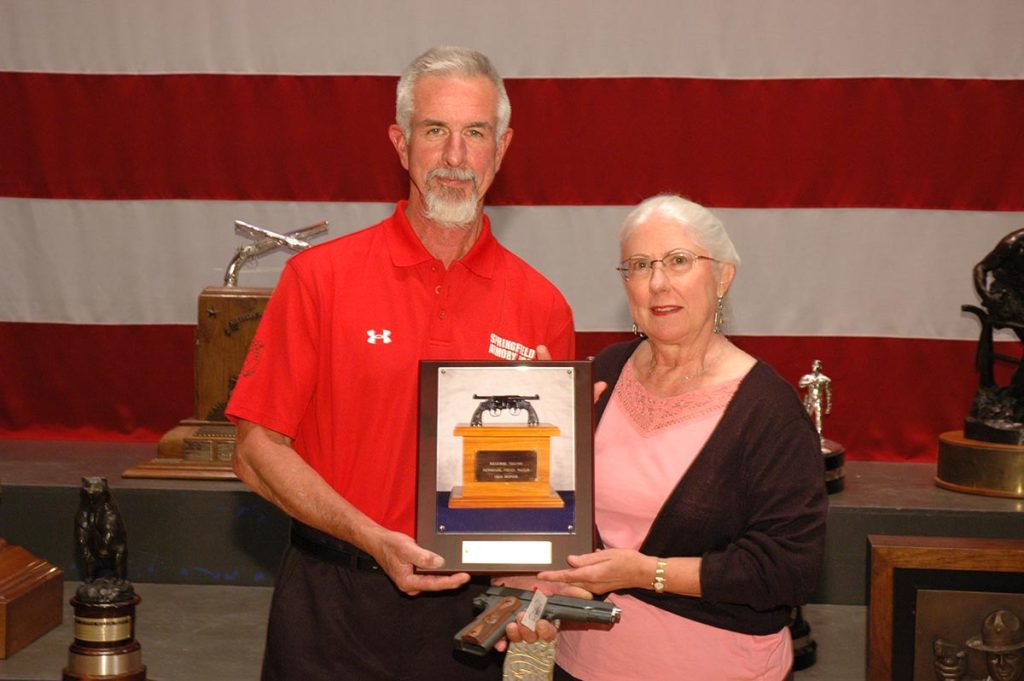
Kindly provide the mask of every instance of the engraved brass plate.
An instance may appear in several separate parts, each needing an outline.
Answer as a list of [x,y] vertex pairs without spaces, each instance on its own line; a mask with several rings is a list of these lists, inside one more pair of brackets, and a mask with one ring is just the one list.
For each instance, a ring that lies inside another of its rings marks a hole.
[[475,459],[475,472],[476,480],[482,482],[523,482],[536,481],[538,472],[537,463],[538,452],[531,450],[514,450],[510,451],[477,451]]
[[133,620],[131,616],[125,616],[105,618],[93,618],[76,616],[74,624],[74,635],[77,640],[91,642],[114,642],[126,640],[133,638]]

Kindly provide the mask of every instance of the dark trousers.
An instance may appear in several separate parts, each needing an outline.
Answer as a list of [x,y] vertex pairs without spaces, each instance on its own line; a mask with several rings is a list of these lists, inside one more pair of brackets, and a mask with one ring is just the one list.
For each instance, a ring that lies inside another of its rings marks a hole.
[[475,617],[472,600],[485,586],[472,584],[455,591],[407,596],[400,592],[383,572],[373,569],[370,558],[334,560],[313,554],[308,544],[293,542],[285,556],[272,601],[262,677],[263,681],[311,681],[342,679],[354,681],[416,681],[501,679],[501,657],[493,653],[482,658],[453,650],[453,635]]

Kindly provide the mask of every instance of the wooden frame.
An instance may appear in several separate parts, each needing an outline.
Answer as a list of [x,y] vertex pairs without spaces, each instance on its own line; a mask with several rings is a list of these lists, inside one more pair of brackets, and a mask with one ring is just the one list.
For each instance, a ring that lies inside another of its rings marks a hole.
[[902,585],[901,573],[925,576],[931,586],[955,591],[961,590],[964,583],[978,584],[995,582],[1014,585],[1003,589],[1020,592],[1024,587],[1024,579],[1013,573],[1024,573],[1024,540],[874,535],[869,535],[870,583],[868,622],[868,681],[890,681],[898,670],[894,667],[894,652],[901,644],[900,638],[913,632],[894,635],[894,625],[899,617],[894,611],[894,603],[901,595],[901,590],[913,590],[914,586]]
[[[566,556],[594,550],[593,493],[593,420],[591,362],[422,361],[420,365],[419,450],[417,496],[417,543],[445,557],[445,566],[437,572],[528,573],[566,567]],[[485,397],[521,398],[500,408]]]

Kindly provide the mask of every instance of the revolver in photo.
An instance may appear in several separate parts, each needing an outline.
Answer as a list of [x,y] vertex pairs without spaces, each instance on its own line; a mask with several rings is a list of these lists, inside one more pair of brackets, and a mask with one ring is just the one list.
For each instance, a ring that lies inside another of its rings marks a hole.
[[[535,592],[496,586],[492,586],[474,599],[474,605],[483,610],[474,620],[456,634],[454,640],[457,649],[480,655],[486,654],[505,633],[506,625],[514,620],[519,612],[528,609]],[[620,621],[621,610],[609,602],[554,595],[548,598],[541,617],[548,620],[569,620],[610,625]]]

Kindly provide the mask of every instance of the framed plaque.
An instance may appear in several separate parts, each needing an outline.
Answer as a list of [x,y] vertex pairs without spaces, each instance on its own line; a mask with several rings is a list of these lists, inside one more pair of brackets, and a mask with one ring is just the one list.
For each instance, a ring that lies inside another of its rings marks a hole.
[[1024,540],[1009,539],[911,536],[869,535],[870,577],[869,587],[867,680],[888,681],[892,679],[936,679],[936,658],[940,653],[939,641],[963,652],[967,669],[958,678],[986,678],[985,653],[964,644],[973,636],[977,635],[987,614],[999,609],[1008,609],[1024,619]]
[[591,362],[420,361],[417,543],[445,557],[445,566],[437,572],[528,573],[567,567],[566,556],[594,551],[593,510],[593,395]]

